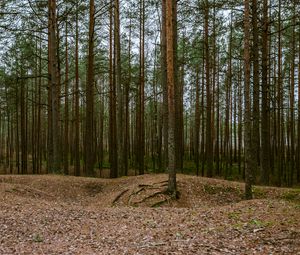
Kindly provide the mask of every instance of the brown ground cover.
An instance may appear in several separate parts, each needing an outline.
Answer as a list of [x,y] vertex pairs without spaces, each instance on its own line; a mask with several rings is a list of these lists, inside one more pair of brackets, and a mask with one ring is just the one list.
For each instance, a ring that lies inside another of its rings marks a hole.
[[94,178],[80,178],[51,175],[31,176],[14,176],[4,175],[0,176],[0,254],[148,254],[300,254],[300,191],[296,189],[254,187],[255,200],[243,202],[243,187],[241,183],[192,176],[178,175],[178,189],[181,197],[176,201],[172,201],[165,192],[167,175],[159,174],[120,178],[115,180]]

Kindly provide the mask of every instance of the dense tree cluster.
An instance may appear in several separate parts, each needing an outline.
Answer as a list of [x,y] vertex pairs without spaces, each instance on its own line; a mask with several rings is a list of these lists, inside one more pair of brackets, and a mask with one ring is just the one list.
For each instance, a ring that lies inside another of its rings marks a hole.
[[3,0],[0,4],[0,165],[5,173],[36,174],[53,172],[76,175],[96,176],[102,175],[103,169],[109,168],[111,178],[136,173],[169,171],[174,183],[169,183],[170,192],[176,188],[175,172],[194,173],[201,176],[241,179],[245,177],[250,188],[252,183],[272,184],[289,186],[300,182],[300,31],[300,3],[295,0],[258,1],[254,0],[236,1],[195,0],[187,1],[155,0],[106,1],[60,0]]

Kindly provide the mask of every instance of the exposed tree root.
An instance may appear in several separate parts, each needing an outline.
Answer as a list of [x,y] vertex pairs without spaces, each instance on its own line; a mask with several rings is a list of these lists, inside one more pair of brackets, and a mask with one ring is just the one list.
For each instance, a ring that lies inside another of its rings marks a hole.
[[152,208],[161,206],[162,205],[170,201],[170,198],[167,198],[161,201],[159,201],[151,205]]
[[128,189],[126,189],[124,190],[118,194],[112,202],[112,204],[116,203],[121,197],[122,196],[127,192],[130,190]]
[[[169,180],[163,180],[165,181],[162,181],[158,182],[152,184],[154,185],[158,184],[162,184],[166,183],[167,185],[168,181]],[[163,184],[163,186],[164,186],[164,185]]]
[[138,201],[132,204],[133,205],[137,205],[142,203],[149,199],[150,199],[160,194],[166,195],[164,194],[166,194],[165,191],[160,191],[156,192]]

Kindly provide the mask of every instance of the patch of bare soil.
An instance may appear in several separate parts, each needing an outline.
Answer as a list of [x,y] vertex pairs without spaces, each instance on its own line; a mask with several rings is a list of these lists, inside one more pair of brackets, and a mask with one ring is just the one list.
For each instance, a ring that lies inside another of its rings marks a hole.
[[119,178],[115,180],[44,175],[45,176],[0,176],[0,254],[194,254],[300,254],[300,190],[259,187],[254,188],[255,199],[251,201],[243,201],[243,185],[239,183],[190,176],[178,175],[179,200],[171,200],[165,191],[167,186],[167,175],[161,174]]

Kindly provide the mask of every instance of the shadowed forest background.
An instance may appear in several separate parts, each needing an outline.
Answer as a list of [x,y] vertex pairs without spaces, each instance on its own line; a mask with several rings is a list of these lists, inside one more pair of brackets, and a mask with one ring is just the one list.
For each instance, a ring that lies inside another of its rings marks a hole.
[[[298,1],[250,1],[247,15],[242,1],[214,1],[210,0],[172,1],[172,12],[174,103],[174,135],[170,138],[168,94],[167,50],[166,1],[85,1],[77,0],[59,1],[7,0],[0,3],[0,166],[2,173],[19,174],[62,173],[67,175],[86,176],[117,177],[127,175],[164,172],[168,169],[171,152],[173,165],[177,172],[229,179],[243,180],[248,171],[250,183],[290,186],[300,182],[300,92],[299,88],[300,74],[300,7]],[[170,139],[174,139],[174,152],[168,151]]]

